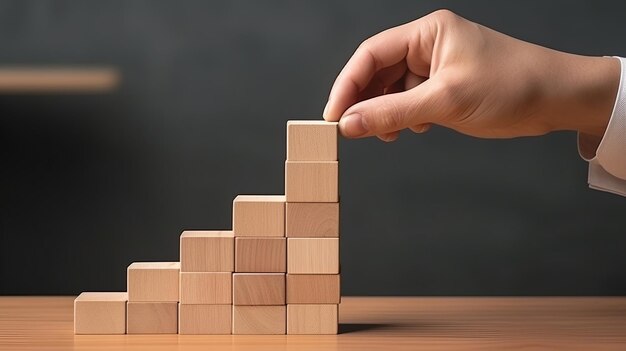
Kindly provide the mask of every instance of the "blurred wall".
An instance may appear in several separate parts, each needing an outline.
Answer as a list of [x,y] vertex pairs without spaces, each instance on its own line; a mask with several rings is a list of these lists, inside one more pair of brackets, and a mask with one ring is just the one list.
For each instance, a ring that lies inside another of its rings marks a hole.
[[[123,75],[122,87],[110,94],[0,96],[0,294],[73,294],[81,291],[125,290],[125,267],[134,260],[178,260],[178,236],[183,229],[231,228],[231,200],[238,194],[282,194],[286,120],[319,118],[333,79],[359,43],[372,34],[444,7],[512,36],[565,51],[594,55],[626,55],[626,3],[614,1],[311,1],[307,2],[207,1],[0,1],[0,64],[110,64],[119,67]],[[388,145],[376,140],[341,141],[342,258],[343,294],[432,295],[529,295],[626,294],[626,199],[586,188],[587,165],[577,155],[575,133],[555,133],[544,137],[509,140],[478,140],[437,128],[421,136],[404,133],[399,141]]]

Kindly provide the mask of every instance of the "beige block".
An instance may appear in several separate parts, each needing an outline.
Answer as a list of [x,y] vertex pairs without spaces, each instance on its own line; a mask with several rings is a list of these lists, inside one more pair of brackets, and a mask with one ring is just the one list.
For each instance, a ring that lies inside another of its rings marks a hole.
[[234,235],[238,237],[242,236],[263,237],[267,236],[278,237],[284,237],[284,210],[285,196],[281,195],[238,195],[233,202],[233,229]]
[[228,272],[180,272],[180,304],[196,304],[219,305],[232,304],[232,273]]
[[339,274],[339,238],[288,238],[287,245],[288,252],[287,254],[288,262],[287,273],[292,274]]
[[323,274],[288,274],[286,277],[287,304],[340,304],[340,274],[329,275]]
[[286,257],[287,253],[286,246],[286,238],[270,237],[257,238],[243,237],[237,237],[235,240],[235,272],[286,272]]
[[339,237],[339,203],[306,203],[290,202],[286,204],[286,224],[285,233],[287,237]]
[[125,334],[126,330],[126,304],[128,297],[126,292],[82,292],[74,301],[74,334]]
[[181,272],[234,272],[234,236],[232,231],[184,231],[180,237],[180,248]]
[[287,160],[304,161],[337,161],[337,147],[338,135],[337,130],[338,122],[332,122],[308,120],[300,121],[293,120],[287,122]]
[[180,262],[134,262],[127,268],[127,282],[128,300],[135,302],[168,302],[177,302],[179,298],[179,280]]
[[177,334],[177,325],[178,315],[177,310],[178,306],[178,302],[127,302],[127,334]]
[[285,194],[287,202],[338,202],[338,161],[286,161],[285,166]]
[[179,304],[179,313],[178,330],[179,334],[231,334],[232,322],[232,305],[187,305]]
[[295,305],[287,305],[287,334],[337,334],[338,328],[338,305],[334,304],[297,304]]
[[233,305],[285,305],[285,273],[233,273]]
[[281,306],[233,306],[233,316],[232,320],[233,324],[232,328],[233,334],[285,334],[286,330],[286,305]]

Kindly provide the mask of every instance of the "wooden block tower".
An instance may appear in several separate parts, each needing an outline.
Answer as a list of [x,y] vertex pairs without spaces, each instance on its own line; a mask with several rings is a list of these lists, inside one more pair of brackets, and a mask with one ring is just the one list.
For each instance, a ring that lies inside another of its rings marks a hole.
[[338,164],[337,151],[337,123],[318,121],[288,121],[287,126],[287,156],[285,164],[285,195],[238,195],[233,202],[232,231],[184,231],[180,237],[180,262],[134,262],[127,269],[127,293],[83,293],[75,299],[74,322],[75,334],[153,334],[168,333],[191,334],[336,334],[338,330],[338,305],[340,301]]

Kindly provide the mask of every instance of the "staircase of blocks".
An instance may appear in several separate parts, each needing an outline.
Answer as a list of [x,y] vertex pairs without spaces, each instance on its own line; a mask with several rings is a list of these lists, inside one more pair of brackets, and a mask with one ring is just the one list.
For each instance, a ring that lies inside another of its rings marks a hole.
[[232,230],[183,231],[180,237],[180,262],[134,262],[127,268],[127,292],[83,292],[74,300],[74,333],[80,334],[336,334],[338,330],[338,306],[340,302],[338,164],[337,151],[337,123],[318,121],[287,121],[287,155],[285,165],[285,195],[238,195],[233,202]]

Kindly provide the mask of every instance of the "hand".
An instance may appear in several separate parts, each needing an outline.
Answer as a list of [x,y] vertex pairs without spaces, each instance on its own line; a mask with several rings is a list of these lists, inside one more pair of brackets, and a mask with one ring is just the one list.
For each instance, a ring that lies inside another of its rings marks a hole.
[[446,10],[440,10],[414,21],[379,33],[362,43],[338,76],[332,88],[324,113],[324,118],[329,121],[339,121],[340,132],[347,137],[363,137],[375,135],[386,142],[396,140],[400,130],[408,128],[418,133],[426,131],[433,124],[451,128],[459,132],[477,137],[498,138],[539,135],[556,130],[575,130],[591,135],[602,136],[612,111],[619,83],[620,65],[618,59],[580,56],[556,51],[518,40],[469,21]]

